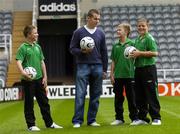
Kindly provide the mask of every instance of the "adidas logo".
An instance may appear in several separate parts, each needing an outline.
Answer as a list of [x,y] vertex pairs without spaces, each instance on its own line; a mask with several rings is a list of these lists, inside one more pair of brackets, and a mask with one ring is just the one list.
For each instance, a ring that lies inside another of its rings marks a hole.
[[74,4],[65,4],[61,2],[60,4],[54,3],[52,3],[48,5],[44,5],[44,4],[39,7],[40,11],[43,12],[62,12],[63,11],[68,12],[73,11],[71,12],[76,11],[76,5]]

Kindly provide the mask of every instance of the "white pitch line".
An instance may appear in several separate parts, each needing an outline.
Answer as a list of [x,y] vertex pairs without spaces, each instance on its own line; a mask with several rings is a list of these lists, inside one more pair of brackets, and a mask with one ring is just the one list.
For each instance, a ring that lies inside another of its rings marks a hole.
[[176,117],[180,118],[180,115],[168,110],[162,109],[161,110],[167,113]]

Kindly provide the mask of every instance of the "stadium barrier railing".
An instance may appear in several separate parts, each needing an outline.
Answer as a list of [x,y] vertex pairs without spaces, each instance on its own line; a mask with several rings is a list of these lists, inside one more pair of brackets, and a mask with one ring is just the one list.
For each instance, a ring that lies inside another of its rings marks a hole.
[[[180,69],[157,69],[157,72],[162,72],[162,76],[164,77],[160,78],[162,77],[158,77],[158,82],[180,82]],[[103,84],[111,84],[110,77],[110,70],[107,71],[107,75],[106,79],[103,80]],[[177,76],[174,75],[174,72],[179,72],[179,75]],[[172,77],[169,78],[168,76],[170,73]]]
[[4,48],[4,52],[8,54],[8,58],[10,62],[12,58],[12,35],[10,34],[0,34],[0,47],[3,47]]

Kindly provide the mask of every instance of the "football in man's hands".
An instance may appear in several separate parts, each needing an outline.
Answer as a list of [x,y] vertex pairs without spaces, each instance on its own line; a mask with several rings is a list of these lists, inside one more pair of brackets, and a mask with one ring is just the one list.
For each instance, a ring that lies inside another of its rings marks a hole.
[[95,45],[94,39],[90,37],[86,36],[85,37],[81,39],[80,44],[81,49],[93,49]]

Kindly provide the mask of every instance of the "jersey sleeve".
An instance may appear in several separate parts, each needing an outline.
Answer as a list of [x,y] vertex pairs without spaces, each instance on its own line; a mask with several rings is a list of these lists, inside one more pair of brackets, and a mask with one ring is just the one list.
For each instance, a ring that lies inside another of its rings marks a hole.
[[45,59],[42,49],[39,45],[38,46],[40,50],[40,57],[41,61]]
[[114,45],[113,45],[110,57],[111,60],[114,60]]
[[151,37],[147,38],[147,49],[148,51],[157,52],[157,46],[156,42],[154,38],[150,36]]
[[18,49],[17,53],[16,54],[16,60],[19,60],[23,62],[25,57],[25,49],[22,44]]
[[131,46],[134,46],[135,48],[135,40],[131,40]]

